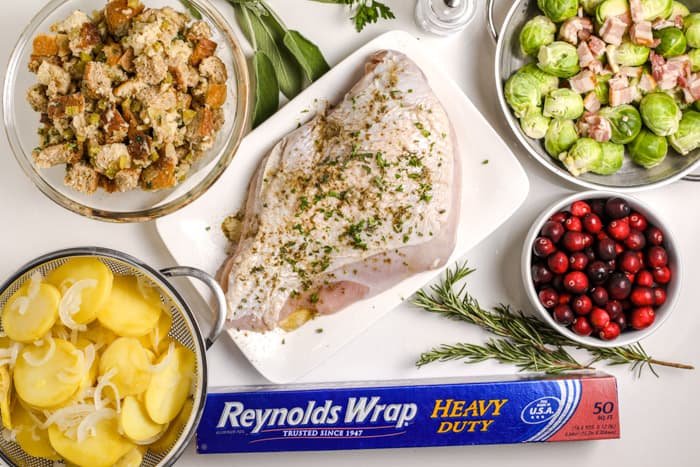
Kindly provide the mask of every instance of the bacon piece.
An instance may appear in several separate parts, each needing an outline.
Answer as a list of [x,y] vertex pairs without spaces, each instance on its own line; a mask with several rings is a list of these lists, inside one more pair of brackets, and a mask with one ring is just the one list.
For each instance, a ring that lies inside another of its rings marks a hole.
[[596,83],[596,79],[594,74],[589,70],[584,70],[579,73],[573,77],[569,79],[569,83],[572,90],[580,94],[586,93],[595,89]]
[[578,31],[578,39],[581,41],[586,41],[591,37],[592,33],[593,32],[586,29],[583,29]]
[[586,17],[580,17],[576,16],[568,19],[563,23],[560,29],[559,34],[559,38],[574,45],[577,45],[579,40],[579,32],[584,31],[588,31],[589,35],[593,30],[593,25],[590,19]]
[[583,100],[584,107],[587,111],[592,112],[596,112],[601,109],[601,104],[599,99],[598,99],[597,95],[594,91],[590,91]]
[[656,88],[657,84],[655,80],[649,73],[643,72],[639,82],[639,89],[644,92],[648,93],[652,91]]
[[661,80],[665,64],[665,60],[662,55],[657,54],[652,50],[650,53],[650,59],[652,74],[653,77],[657,82]]
[[647,21],[643,21],[634,24],[630,30],[630,37],[631,41],[635,44],[649,47],[654,44],[654,40],[652,28],[652,24]]
[[623,22],[627,27],[631,26],[633,23],[629,10],[625,12],[616,16],[616,18]]
[[637,95],[637,90],[631,86],[627,77],[623,75],[617,75],[608,82],[609,88],[609,103],[611,106],[615,106],[632,103]]
[[605,52],[606,45],[605,42],[596,36],[592,35],[588,41],[588,45],[590,49],[594,56],[598,58],[602,56]]
[[685,102],[690,104],[696,101],[700,100],[700,73],[695,73],[690,76],[686,78],[679,78],[679,83],[682,87]]
[[675,22],[675,27],[682,29],[684,28],[684,20],[682,15],[678,14],[673,18],[674,24]]
[[586,112],[577,123],[578,130],[582,136],[591,138],[599,142],[606,142],[610,140],[612,134],[612,130],[610,122],[599,114]]
[[641,75],[643,70],[642,67],[641,67],[624,66],[619,69],[618,74],[621,75],[625,76],[629,78],[640,78]]
[[629,4],[632,22],[637,23],[641,22],[645,20],[645,16],[644,11],[641,4],[641,0],[629,0]]
[[613,45],[619,46],[627,29],[627,24],[617,17],[608,17],[599,31],[601,38],[606,42]]
[[580,67],[584,68],[588,68],[593,62],[597,61],[591,50],[589,46],[586,42],[581,42],[577,49],[579,59],[579,63]]
[[652,24],[652,28],[655,30],[659,30],[664,29],[670,27],[677,27],[676,24],[675,20],[665,19],[661,18],[657,18]]

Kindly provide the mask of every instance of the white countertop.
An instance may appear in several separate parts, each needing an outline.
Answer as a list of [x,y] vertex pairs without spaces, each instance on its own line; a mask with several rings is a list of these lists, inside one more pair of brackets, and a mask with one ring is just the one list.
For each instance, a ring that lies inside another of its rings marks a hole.
[[[323,465],[327,467],[364,465],[441,466],[486,465],[584,466],[598,464],[625,466],[696,466],[698,426],[700,418],[700,372],[657,368],[659,379],[646,371],[640,380],[624,367],[603,368],[618,378],[621,422],[621,440],[544,444],[327,452],[197,456],[192,444],[177,465],[190,466],[206,464],[210,466],[253,465],[260,467]],[[425,35],[413,23],[414,0],[387,0],[399,19],[378,23],[358,35],[347,19],[347,10],[337,6],[318,4],[302,0],[268,0],[289,27],[300,30],[321,47],[331,65],[380,33],[401,28],[421,39],[510,146],[528,173],[532,190],[523,206],[510,220],[464,257],[479,270],[469,279],[470,290],[485,306],[501,302],[528,307],[519,274],[520,247],[529,226],[542,208],[577,188],[561,181],[530,158],[510,133],[498,106],[492,69],[495,47],[486,29],[485,0],[479,0],[478,16],[463,33],[447,38]],[[97,245],[122,250],[158,268],[173,265],[152,223],[132,225],[113,225],[79,217],[55,205],[32,185],[14,160],[4,133],[0,135],[0,203],[4,220],[0,233],[0,282],[6,279],[24,263],[48,251],[74,246]],[[413,365],[419,354],[437,344],[463,341],[482,342],[487,335],[469,325],[456,323],[405,305],[393,311],[319,367],[303,378],[303,382],[393,379],[515,373],[514,367],[489,363],[470,365],[458,362],[432,364],[419,370]],[[700,225],[696,206],[700,185],[682,181],[663,188],[637,194],[668,221],[680,245],[685,276],[680,299],[674,314],[658,332],[642,342],[648,352],[657,358],[700,365],[700,350],[697,344],[700,331],[700,288],[693,285],[700,277]],[[225,336],[209,352],[209,377],[211,386],[259,384],[265,381]],[[0,18],[0,62],[4,73],[12,45],[44,0],[3,1]],[[179,283],[196,308],[200,300],[184,280]],[[230,6],[222,0],[214,0],[228,18],[233,16]],[[510,3],[502,0],[497,8],[502,14]]]

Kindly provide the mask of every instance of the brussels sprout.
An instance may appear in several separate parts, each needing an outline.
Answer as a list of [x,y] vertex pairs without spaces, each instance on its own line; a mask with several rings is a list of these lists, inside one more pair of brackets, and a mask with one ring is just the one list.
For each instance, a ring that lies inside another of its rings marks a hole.
[[539,90],[540,84],[532,74],[519,70],[512,75],[507,81],[504,88],[504,95],[506,100],[518,118],[522,117],[531,111],[540,107],[541,103],[541,94]]
[[545,16],[539,15],[528,21],[521,30],[519,37],[521,49],[524,54],[534,57],[536,57],[540,47],[554,42],[556,30],[556,26],[550,19]]
[[599,114],[604,117],[610,122],[612,131],[611,142],[619,144],[626,144],[632,141],[638,134],[642,126],[642,120],[640,114],[634,106],[626,104],[613,107],[607,107],[600,109]]
[[687,45],[694,48],[700,48],[700,13],[692,13],[684,18],[684,32],[686,37]]
[[542,115],[541,111],[538,109],[530,112],[520,119],[520,124],[523,131],[528,137],[535,139],[539,139],[544,137],[548,129],[551,119]]
[[590,138],[581,138],[576,141],[566,153],[561,154],[559,158],[565,167],[572,175],[577,176],[590,170],[594,167],[600,166],[603,155],[600,143]]
[[570,78],[579,72],[579,60],[576,47],[566,42],[560,41],[556,41],[541,48],[538,54],[538,67],[542,70],[552,75],[562,78]]
[[546,152],[551,156],[558,159],[561,154],[566,152],[578,139],[578,135],[574,121],[570,120],[557,119],[553,119],[550,124],[545,136],[544,144]]
[[620,16],[630,12],[629,5],[627,0],[605,0],[597,6],[595,18],[598,25],[602,25],[608,17]]
[[672,1],[672,9],[669,18],[673,19],[680,15],[680,16],[684,18],[690,14],[689,10],[683,3],[676,1]]
[[692,49],[688,52],[688,56],[691,63],[691,68],[692,72],[699,72],[700,70],[700,49]]
[[644,19],[648,21],[652,21],[658,18],[668,18],[673,8],[673,0],[640,0],[642,10],[644,15]]
[[682,155],[686,155],[700,146],[700,113],[692,110],[689,110],[684,112],[680,122],[678,131],[667,138],[669,143],[676,151]]
[[594,90],[599,101],[603,105],[607,105],[609,102],[609,87],[608,82],[613,76],[611,73],[606,75],[601,75],[597,76],[597,82],[596,86]]
[[576,15],[578,11],[578,0],[538,0],[537,4],[540,10],[550,19],[556,23],[562,22]]
[[600,143],[602,152],[602,157],[598,164],[594,165],[590,170],[594,173],[600,175],[608,175],[617,172],[622,166],[624,159],[625,148],[624,145],[607,142]]
[[668,27],[663,29],[655,31],[653,34],[654,38],[660,39],[660,44],[655,48],[655,52],[667,58],[681,55],[685,53],[687,44],[686,37],[680,29],[673,27]]
[[591,16],[595,15],[595,13],[597,6],[604,0],[579,0],[580,7],[581,6],[584,10],[584,11],[587,15]]
[[664,159],[667,153],[668,149],[666,138],[656,135],[644,127],[635,139],[627,146],[631,159],[637,164],[647,168],[653,167],[661,163]]
[[539,68],[533,63],[529,63],[521,68],[520,72],[528,74],[536,81],[541,96],[545,96],[559,87],[559,78],[555,76],[545,72]]
[[622,66],[642,66],[647,62],[649,55],[650,49],[644,46],[635,44],[625,40],[616,50],[614,55],[616,63]]
[[640,106],[640,111],[642,119],[647,128],[655,134],[659,136],[667,136],[675,133],[678,129],[679,122],[682,117],[682,114],[675,100],[668,94],[661,92],[655,92],[646,95],[641,101]]
[[564,88],[552,91],[549,95],[545,97],[543,115],[547,117],[551,117],[565,119],[576,119],[582,115],[584,110],[583,100],[581,95],[570,89]]

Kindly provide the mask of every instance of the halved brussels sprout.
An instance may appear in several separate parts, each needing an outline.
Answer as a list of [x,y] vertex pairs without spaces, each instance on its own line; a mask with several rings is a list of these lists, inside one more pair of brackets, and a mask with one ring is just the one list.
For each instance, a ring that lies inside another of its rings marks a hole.
[[564,88],[552,91],[549,95],[545,97],[543,113],[544,117],[551,117],[565,119],[575,119],[579,117],[583,114],[584,110],[583,100],[581,95],[570,89]]
[[541,94],[539,90],[540,85],[536,79],[532,74],[525,72],[522,69],[515,72],[507,81],[504,88],[504,97],[519,119],[528,113],[539,108],[541,104]]
[[652,21],[659,18],[668,18],[673,8],[673,0],[640,0],[641,5],[645,21]]
[[586,14],[591,16],[595,15],[596,9],[600,3],[604,0],[579,0],[579,4],[583,9]]
[[602,157],[602,149],[600,143],[590,138],[579,138],[571,147],[568,152],[560,155],[559,158],[565,167],[572,175],[577,176],[589,171],[594,167],[599,167]]
[[629,4],[627,0],[605,0],[597,6],[595,18],[599,26],[603,24],[608,17],[613,17],[623,15],[630,12]]
[[643,121],[647,128],[655,134],[659,136],[668,136],[678,131],[678,126],[682,117],[682,113],[676,101],[668,94],[661,92],[655,92],[646,95],[641,101],[640,106],[640,113]]
[[619,144],[626,144],[630,142],[637,136],[641,129],[642,125],[642,119],[639,113],[633,105],[626,104],[613,107],[605,107],[600,110],[599,114],[604,117],[610,122],[612,131],[611,142]]
[[525,74],[531,75],[531,78],[535,80],[541,96],[545,96],[559,87],[559,78],[542,70],[534,63],[529,63],[519,70]]
[[646,168],[651,168],[661,163],[666,156],[668,149],[668,145],[665,137],[659,136],[644,128],[643,128],[638,135],[627,147],[631,158],[633,162]]
[[545,16],[539,15],[529,20],[523,27],[520,33],[519,38],[522,52],[528,56],[536,57],[539,50],[542,46],[547,45],[555,41],[556,25],[550,19]]
[[691,63],[691,71],[694,72],[699,72],[700,70],[700,49],[692,49],[688,52],[688,56]]
[[596,86],[594,90],[599,101],[603,105],[607,105],[609,102],[609,87],[608,82],[613,76],[611,73],[606,75],[600,75],[596,77],[597,82]]
[[549,74],[562,78],[569,78],[580,72],[579,59],[576,47],[566,42],[560,41],[556,41],[548,45],[541,47],[538,54],[538,67]]
[[557,23],[562,22],[576,15],[578,11],[579,4],[578,0],[538,0],[537,3],[540,9],[548,18]]
[[684,17],[684,32],[686,37],[687,45],[694,48],[700,48],[700,13],[692,13]]
[[659,30],[653,32],[653,37],[661,41],[655,49],[655,52],[667,58],[681,55],[685,53],[687,44],[686,38],[683,32],[679,29],[675,27],[666,27],[666,28]]
[[671,12],[669,16],[672,19],[680,16],[684,18],[690,14],[690,12],[686,5],[682,3],[677,1],[672,1],[672,7]]
[[617,63],[622,66],[643,66],[647,61],[649,56],[650,50],[649,48],[641,45],[638,45],[628,41],[623,41],[621,45],[617,47],[616,51],[614,55]]
[[609,142],[601,142],[600,144],[602,152],[602,157],[598,163],[591,167],[591,172],[600,175],[608,175],[617,172],[622,166],[624,159],[625,147],[621,144],[617,144]]
[[557,119],[553,119],[550,124],[545,136],[544,145],[548,154],[554,158],[558,159],[561,154],[566,152],[579,138],[575,124],[572,120]]
[[549,126],[550,118],[543,116],[541,112],[537,109],[532,111],[524,116],[520,121],[521,127],[524,133],[529,137],[535,139],[539,139],[544,137]]
[[679,125],[678,131],[667,138],[671,146],[681,155],[686,155],[700,146],[700,113],[692,110],[688,110],[684,112]]

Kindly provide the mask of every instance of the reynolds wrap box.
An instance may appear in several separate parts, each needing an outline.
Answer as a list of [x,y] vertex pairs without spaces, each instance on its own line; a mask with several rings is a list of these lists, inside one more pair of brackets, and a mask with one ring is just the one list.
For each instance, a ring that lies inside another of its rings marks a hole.
[[231,388],[216,390],[208,394],[203,416],[197,431],[198,453],[218,453],[363,449],[586,440],[620,438],[616,380],[603,372],[551,377],[506,377],[483,379],[436,379],[329,385],[325,387],[304,385]]

